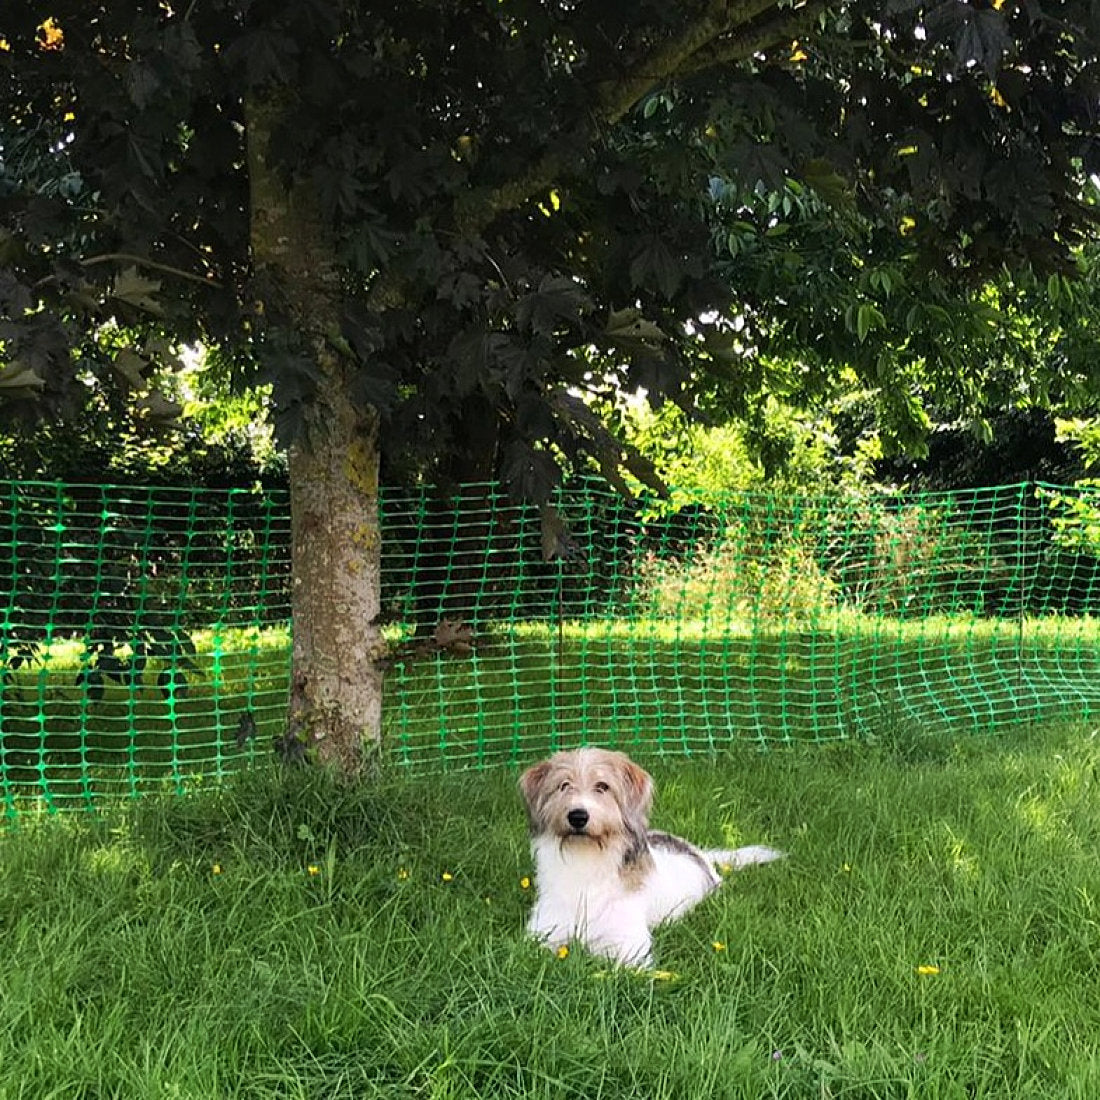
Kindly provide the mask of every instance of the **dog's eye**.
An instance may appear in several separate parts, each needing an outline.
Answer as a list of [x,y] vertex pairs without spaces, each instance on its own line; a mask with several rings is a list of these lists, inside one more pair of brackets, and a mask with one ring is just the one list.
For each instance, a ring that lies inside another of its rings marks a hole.
[[569,781],[566,780],[561,783],[559,787],[559,791],[563,792],[569,789],[570,785]]
[[602,781],[596,783],[594,787],[595,792],[600,794],[607,793],[610,789],[608,784]]

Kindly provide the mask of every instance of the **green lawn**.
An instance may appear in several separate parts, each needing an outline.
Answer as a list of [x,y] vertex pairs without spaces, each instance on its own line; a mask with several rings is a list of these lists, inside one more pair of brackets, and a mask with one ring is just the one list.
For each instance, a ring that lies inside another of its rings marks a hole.
[[1000,738],[880,737],[871,742],[726,753],[712,759],[658,761],[655,823],[709,844],[762,841],[788,849],[786,863],[746,871],[657,939],[658,974],[616,971],[575,951],[560,961],[523,937],[529,863],[514,769],[420,778],[390,767],[376,783],[354,790],[307,771],[281,776],[265,767],[187,795],[152,798],[102,815],[24,816],[0,838],[0,1099],[153,1100],[505,1097],[921,1097],[1100,1097],[1100,798],[1100,739],[1088,723],[1017,728]]
[[[490,625],[480,635],[472,657],[432,657],[392,671],[387,678],[384,723],[388,758],[421,774],[531,760],[557,747],[589,740],[619,746],[645,759],[713,754],[740,743],[767,745],[840,740],[924,739],[1090,715],[1100,711],[1100,628],[1094,619],[1061,617],[1031,620],[949,617],[903,620],[840,612],[785,626],[752,621],[720,628],[705,621],[615,620],[582,623]],[[43,801],[51,808],[90,807],[105,797],[187,786],[195,775],[225,776],[269,756],[273,737],[282,731],[289,662],[285,629],[198,635],[197,674],[169,695],[156,689],[157,668],[137,686],[109,683],[101,699],[90,699],[78,685],[80,651],[74,643],[56,644],[41,667],[22,670],[0,685],[0,815]]]

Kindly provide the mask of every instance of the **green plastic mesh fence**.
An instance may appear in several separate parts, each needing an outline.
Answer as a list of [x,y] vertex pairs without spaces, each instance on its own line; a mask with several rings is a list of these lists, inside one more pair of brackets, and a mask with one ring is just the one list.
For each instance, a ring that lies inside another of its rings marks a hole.
[[[384,499],[383,603],[394,659],[387,676],[383,742],[389,760],[419,770],[525,761],[557,748],[588,741],[617,746],[638,755],[709,753],[746,740],[762,745],[847,739],[915,739],[948,730],[995,730],[1005,724],[1091,714],[1100,703],[1100,492],[1029,484],[947,494],[906,493],[808,497],[747,493],[631,503],[590,481],[563,490],[553,513],[516,505],[491,485],[466,486],[454,494],[389,492]],[[223,775],[269,753],[283,719],[289,664],[289,514],[285,494],[0,482],[0,801],[9,817],[25,806],[94,807],[103,800]],[[460,643],[441,651],[432,641],[461,623]]]

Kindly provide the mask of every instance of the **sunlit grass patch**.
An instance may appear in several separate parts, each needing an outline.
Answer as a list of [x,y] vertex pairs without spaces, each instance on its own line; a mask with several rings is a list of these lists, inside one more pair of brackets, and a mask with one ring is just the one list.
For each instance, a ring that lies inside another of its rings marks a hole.
[[[431,655],[394,667],[386,676],[382,739],[388,759],[419,773],[514,764],[585,741],[623,748],[644,759],[712,755],[746,743],[765,749],[802,743],[865,741],[888,745],[897,756],[918,757],[957,732],[989,733],[1018,724],[1088,714],[1100,705],[1100,631],[1092,618],[997,619],[958,615],[912,620],[878,617],[840,610],[799,624],[624,619],[484,625],[475,632],[473,650],[464,657]],[[9,816],[22,806],[92,807],[121,790],[134,794],[224,777],[269,756],[284,723],[289,673],[289,637],[285,627],[196,633],[193,666],[166,688],[154,670],[136,682],[108,680],[96,697],[81,686],[83,652],[75,641],[55,641],[39,666],[21,667],[4,682],[0,714],[4,734],[0,802]]]

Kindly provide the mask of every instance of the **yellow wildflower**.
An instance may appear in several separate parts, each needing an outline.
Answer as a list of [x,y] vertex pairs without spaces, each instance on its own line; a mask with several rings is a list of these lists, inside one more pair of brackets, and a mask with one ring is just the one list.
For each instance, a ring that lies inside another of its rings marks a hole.
[[916,973],[919,975],[936,975],[940,973],[940,968],[935,965],[923,965],[916,967]]
[[397,872],[397,876],[398,880],[403,881],[407,880],[409,878],[410,874],[409,870],[405,868],[399,868]]
[[220,863],[214,863],[212,867],[212,873],[215,875],[220,875],[222,872],[222,867]]
[[320,867],[317,865],[311,864],[307,866],[307,873],[311,876],[316,876],[320,874]]
[[531,882],[529,876],[523,876],[520,880],[520,885],[521,889],[526,890],[530,888]]
[[713,941],[712,944],[713,950],[716,952],[721,952],[726,950],[726,943],[719,941]]
[[556,957],[559,959],[564,959],[568,957],[569,953],[569,948],[565,945],[561,945],[556,952]]
[[443,882],[448,882],[452,881],[454,877],[452,873],[446,870],[441,873],[441,878]]

